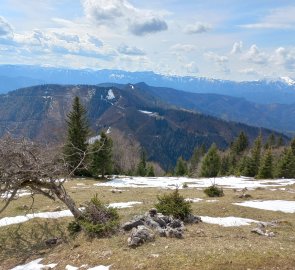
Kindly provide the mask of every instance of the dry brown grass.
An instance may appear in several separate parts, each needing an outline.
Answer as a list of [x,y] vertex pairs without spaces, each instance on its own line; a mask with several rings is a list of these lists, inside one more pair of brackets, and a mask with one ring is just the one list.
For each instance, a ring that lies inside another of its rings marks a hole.
[[[256,235],[249,231],[256,225],[236,227],[224,227],[204,223],[186,226],[185,239],[169,239],[157,237],[155,242],[148,243],[136,249],[127,248],[127,240],[128,234],[121,232],[109,238],[97,239],[88,239],[82,235],[75,239],[69,238],[66,227],[71,218],[64,218],[56,220],[35,219],[20,225],[9,226],[0,228],[0,252],[1,270],[9,269],[13,266],[42,257],[46,263],[58,263],[57,269],[64,269],[67,264],[78,266],[85,264],[92,266],[101,264],[106,265],[112,264],[111,270],[122,269],[180,269],[184,270],[195,269],[205,270],[210,269],[224,270],[233,269],[295,269],[295,215],[278,212],[268,211],[233,205],[232,202],[240,202],[244,200],[236,197],[239,193],[229,189],[225,189],[225,197],[217,198],[218,202],[206,202],[207,198],[202,190],[192,189],[179,190],[183,196],[193,198],[201,198],[205,200],[192,204],[194,214],[212,216],[234,216],[254,219],[263,221],[280,220],[279,226],[270,229],[278,234],[273,238],[268,238]],[[67,190],[79,204],[89,200],[96,192],[105,203],[117,202],[142,201],[143,205],[136,205],[132,208],[118,210],[124,223],[134,215],[143,213],[154,205],[157,195],[170,191],[152,188],[125,188],[124,193],[112,193],[110,187],[94,187],[94,180],[75,180],[66,184]],[[249,192],[253,199],[259,199],[264,200],[273,199],[295,200],[295,194],[280,190],[272,191],[268,189],[259,189]],[[34,211],[49,211],[63,205],[58,202],[52,202],[38,195],[35,200]],[[8,216],[23,215],[24,211],[18,210],[23,204],[30,205],[31,201],[30,197],[23,197],[12,203],[4,214]],[[62,237],[66,242],[58,246],[51,248],[45,247],[44,240],[54,236]],[[83,181],[86,186],[76,186]],[[287,188],[295,189],[295,186]]]

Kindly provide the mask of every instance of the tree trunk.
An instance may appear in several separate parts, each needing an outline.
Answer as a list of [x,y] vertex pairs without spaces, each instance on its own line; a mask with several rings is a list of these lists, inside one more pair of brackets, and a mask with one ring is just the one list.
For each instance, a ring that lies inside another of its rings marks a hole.
[[55,186],[54,188],[54,192],[58,199],[60,200],[66,205],[73,215],[75,219],[79,219],[82,215],[82,211],[77,207],[73,199],[68,195],[64,189],[59,186]]

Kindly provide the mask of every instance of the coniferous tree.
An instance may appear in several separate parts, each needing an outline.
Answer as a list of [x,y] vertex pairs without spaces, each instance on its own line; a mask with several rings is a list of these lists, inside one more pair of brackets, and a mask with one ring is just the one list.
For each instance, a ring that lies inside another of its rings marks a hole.
[[189,174],[190,176],[196,173],[199,163],[204,154],[205,154],[206,150],[204,149],[204,145],[200,146],[202,147],[197,147],[195,148],[192,156],[189,162]]
[[220,167],[220,157],[215,143],[211,145],[211,146],[204,158],[202,162],[201,169],[201,176],[204,177],[216,177],[218,174]]
[[284,145],[284,141],[282,136],[280,136],[277,141],[277,147],[280,147]]
[[112,152],[112,148],[113,144],[112,139],[107,136],[105,132],[101,132],[99,140],[96,140],[92,146],[92,161],[91,168],[93,176],[98,177],[100,174],[103,179],[104,179],[106,174],[111,174],[112,172],[113,167]]
[[272,153],[271,149],[268,149],[263,158],[260,165],[258,173],[257,178],[262,179],[272,179],[273,177],[273,160]]
[[249,144],[249,142],[248,138],[244,132],[242,131],[232,145],[232,147],[233,151],[237,154],[241,154],[242,152],[246,150]]
[[221,176],[225,176],[229,174],[230,168],[230,159],[228,155],[224,155],[221,159],[220,169],[218,174]]
[[295,156],[291,148],[287,149],[286,149],[278,162],[276,176],[280,178],[295,178]]
[[290,145],[291,145],[291,150],[292,148],[293,155],[295,155],[295,138],[293,138]]
[[175,169],[175,175],[178,176],[183,176],[187,175],[188,172],[187,167],[186,161],[181,157],[179,157],[177,161],[177,163]]
[[146,176],[147,172],[146,155],[145,151],[142,150],[141,153],[141,155],[139,163],[138,162],[137,170],[136,174],[140,176]]
[[154,169],[153,165],[149,165],[147,169],[147,173],[146,176],[153,177],[155,177]]
[[87,160],[86,157],[86,153],[88,145],[87,141],[90,131],[88,123],[86,114],[86,110],[80,102],[79,97],[75,97],[72,106],[72,110],[67,116],[67,120],[66,120],[68,128],[67,133],[67,139],[63,150],[66,162],[68,163],[69,168],[70,172],[74,170],[74,175],[83,175],[87,173],[85,168]]
[[260,165],[261,154],[262,142],[262,138],[261,133],[256,139],[254,142],[254,144],[251,150],[251,162],[249,159],[248,169],[252,170],[251,172],[251,176],[256,176],[258,172]]
[[270,134],[264,146],[265,149],[273,148],[274,147],[276,143],[275,139],[275,135],[273,133],[271,134]]

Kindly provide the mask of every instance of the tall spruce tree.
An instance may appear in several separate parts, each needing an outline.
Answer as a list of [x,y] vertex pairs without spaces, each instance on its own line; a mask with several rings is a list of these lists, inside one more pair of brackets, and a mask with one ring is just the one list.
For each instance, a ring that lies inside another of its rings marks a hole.
[[249,142],[248,138],[244,132],[242,131],[232,145],[232,149],[236,154],[240,154],[248,148]]
[[196,147],[193,152],[193,154],[190,160],[189,161],[189,175],[191,176],[195,174],[196,174],[198,167],[199,163],[201,159],[204,155],[206,152],[205,146],[203,145],[200,147]]
[[87,160],[87,156],[86,154],[88,145],[87,140],[90,133],[89,125],[87,119],[87,113],[85,108],[80,102],[79,97],[75,97],[72,105],[72,109],[68,115],[66,121],[68,129],[67,130],[67,137],[66,142],[63,149],[64,155],[70,171],[74,171],[74,175],[79,176],[87,174],[86,166]]
[[201,176],[204,177],[216,177],[218,174],[220,167],[220,163],[221,163],[219,154],[215,143],[211,145],[211,146],[204,158],[202,162],[201,169]]
[[111,174],[112,172],[113,167],[112,152],[112,148],[113,144],[112,139],[107,136],[105,132],[101,132],[99,140],[96,140],[92,146],[92,154],[91,171],[94,177],[99,177],[100,174],[103,179],[104,179],[106,174]]
[[262,135],[260,134],[256,139],[254,142],[254,144],[251,150],[251,157],[250,164],[248,164],[248,166],[250,165],[252,171],[251,172],[251,176],[255,176],[259,173],[258,172],[260,165],[261,154],[262,144]]
[[295,156],[293,153],[292,148],[290,148],[285,150],[278,162],[276,176],[280,178],[295,178]]
[[266,152],[261,162],[258,173],[257,178],[260,179],[272,179],[273,177],[273,158],[271,149],[269,148]]
[[147,169],[146,154],[144,150],[141,151],[140,159],[139,164],[138,162],[136,174],[140,176],[146,176],[147,174]]
[[187,175],[188,171],[186,161],[181,157],[179,157],[177,161],[177,162],[174,172],[176,176],[183,176]]

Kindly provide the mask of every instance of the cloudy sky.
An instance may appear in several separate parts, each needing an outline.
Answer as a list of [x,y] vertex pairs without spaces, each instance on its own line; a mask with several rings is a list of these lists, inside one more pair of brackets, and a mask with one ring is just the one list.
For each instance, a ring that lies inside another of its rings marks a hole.
[[34,64],[60,67],[106,69],[121,69],[131,71],[152,71],[164,74],[198,76],[237,80],[251,80],[284,76],[295,77],[295,0],[176,0],[30,0],[1,0],[0,11],[0,64]]

